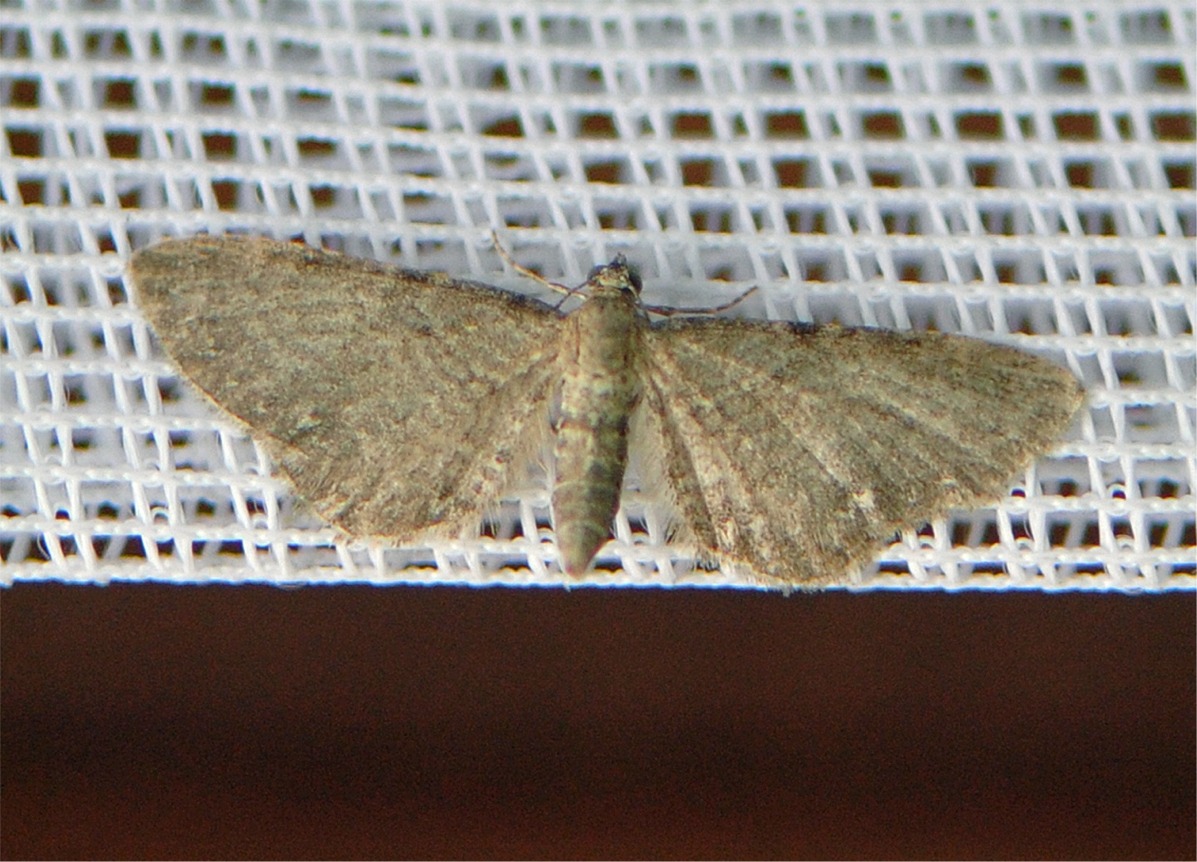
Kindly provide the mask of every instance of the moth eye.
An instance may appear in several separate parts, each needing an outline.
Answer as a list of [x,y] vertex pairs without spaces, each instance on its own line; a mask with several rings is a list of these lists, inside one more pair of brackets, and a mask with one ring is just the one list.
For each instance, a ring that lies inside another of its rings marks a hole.
[[642,289],[642,280],[638,269],[631,266],[627,266],[627,270],[628,280],[633,290],[637,295],[641,293]]

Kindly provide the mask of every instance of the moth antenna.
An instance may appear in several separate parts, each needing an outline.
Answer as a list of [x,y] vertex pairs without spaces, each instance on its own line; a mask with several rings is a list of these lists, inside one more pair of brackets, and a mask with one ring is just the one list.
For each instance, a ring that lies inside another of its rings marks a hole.
[[693,308],[679,308],[649,305],[643,305],[644,309],[650,313],[665,317],[670,317],[684,315],[712,315],[724,312],[738,305],[750,296],[759,290],[759,286],[753,286],[732,301],[715,307]]
[[510,254],[501,242],[496,231],[492,230],[491,236],[496,250],[505,263],[518,273],[539,283],[559,293],[565,293],[565,300],[576,294],[578,289],[548,280],[541,275],[519,264]]

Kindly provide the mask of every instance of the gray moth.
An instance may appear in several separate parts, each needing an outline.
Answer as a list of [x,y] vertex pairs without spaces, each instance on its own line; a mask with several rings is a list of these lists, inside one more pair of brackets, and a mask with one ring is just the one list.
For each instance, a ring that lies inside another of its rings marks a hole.
[[652,320],[640,300],[640,281],[622,258],[595,269],[578,292],[586,301],[569,313],[537,300],[438,273],[396,268],[291,243],[252,238],[201,237],[163,242],[138,253],[131,262],[136,297],[167,353],[189,380],[263,443],[281,473],[323,518],[352,536],[410,543],[456,535],[499,499],[522,464],[546,450],[552,452],[554,530],[564,572],[584,574],[609,536],[631,450],[645,481],[671,513],[671,537],[707,564],[724,566],[764,585],[814,587],[839,582],[898,530],[1001,497],[1014,474],[1053,446],[1083,402],[1082,388],[1067,370],[1019,350],[953,335],[691,316]]

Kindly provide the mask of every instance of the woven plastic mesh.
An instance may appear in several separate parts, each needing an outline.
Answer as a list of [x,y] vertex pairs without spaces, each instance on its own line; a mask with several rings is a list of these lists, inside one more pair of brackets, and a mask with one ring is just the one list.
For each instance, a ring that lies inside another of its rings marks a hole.
[[[519,261],[570,283],[620,251],[642,267],[648,303],[701,306],[724,301],[749,284],[763,289],[741,312],[755,317],[952,331],[1020,346],[1065,363],[1087,386],[1088,407],[1059,448],[1026,473],[998,507],[961,513],[904,535],[856,579],[858,588],[1193,589],[1195,368],[1194,13],[1191,2],[967,3],[616,3],[137,0],[0,0],[0,203],[3,352],[0,373],[0,578],[12,580],[333,581],[559,584],[545,489],[531,487],[463,540],[427,548],[384,548],[345,542],[295,503],[254,444],[180,382],[153,343],[124,276],[129,253],[163,236],[234,231],[285,237],[531,291],[503,270],[489,242],[495,228]],[[590,584],[724,584],[727,576],[690,570],[632,494]]]

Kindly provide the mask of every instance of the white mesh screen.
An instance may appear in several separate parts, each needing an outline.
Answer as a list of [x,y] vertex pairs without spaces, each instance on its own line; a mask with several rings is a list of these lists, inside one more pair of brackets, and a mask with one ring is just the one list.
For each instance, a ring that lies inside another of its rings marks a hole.
[[[1195,18],[1191,2],[970,3],[866,2],[608,3],[265,0],[0,0],[0,218],[3,270],[0,394],[0,578],[12,580],[334,581],[558,584],[545,489],[529,489],[477,536],[425,549],[336,544],[331,530],[296,507],[255,446],[173,376],[131,299],[124,270],[130,252],[166,235],[237,231],[284,237],[533,291],[529,283],[503,273],[488,236],[495,227],[519,261],[572,284],[620,250],[643,268],[648,303],[699,306],[725,301],[749,284],[763,288],[740,312],[759,317],[953,331],[1017,345],[1063,361],[1088,387],[1089,407],[1058,450],[1027,473],[998,508],[956,514],[882,549],[857,586],[1157,590],[1194,587]],[[634,498],[589,582],[616,584],[730,583],[724,575],[690,572]]]

